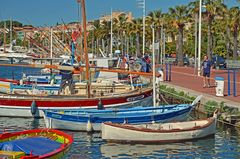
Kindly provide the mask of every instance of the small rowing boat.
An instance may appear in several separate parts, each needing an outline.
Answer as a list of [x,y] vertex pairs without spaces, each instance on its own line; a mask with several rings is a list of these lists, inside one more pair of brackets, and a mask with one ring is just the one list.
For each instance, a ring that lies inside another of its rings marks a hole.
[[6,132],[0,135],[0,158],[12,158],[31,159],[58,158],[60,158],[64,156],[70,148],[70,147],[73,142],[73,137],[61,131],[56,130],[52,129],[35,129],[33,130],[27,130],[19,132],[7,133]]
[[112,142],[123,142],[127,143],[131,142],[138,143],[159,143],[174,142],[190,140],[202,138],[215,134],[217,119],[217,113],[215,112],[213,116],[209,118],[191,121],[180,122],[166,123],[162,124],[158,123],[143,124],[135,125],[126,124],[110,123],[110,122],[102,124],[102,139]]

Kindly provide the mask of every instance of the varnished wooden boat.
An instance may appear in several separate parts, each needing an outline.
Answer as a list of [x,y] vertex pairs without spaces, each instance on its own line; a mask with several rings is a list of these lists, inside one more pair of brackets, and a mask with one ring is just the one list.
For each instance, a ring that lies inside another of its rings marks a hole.
[[216,129],[217,118],[217,114],[214,113],[213,117],[198,120],[181,122],[166,123],[162,124],[157,123],[149,124],[131,125],[127,124],[109,123],[102,123],[102,139],[112,142],[124,142],[129,143],[127,142],[142,143],[157,143],[176,142],[196,139],[203,138],[214,134]]

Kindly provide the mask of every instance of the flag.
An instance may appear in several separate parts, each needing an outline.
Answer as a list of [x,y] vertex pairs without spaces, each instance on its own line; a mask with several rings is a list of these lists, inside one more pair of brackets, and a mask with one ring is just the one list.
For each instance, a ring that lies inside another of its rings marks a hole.
[[77,38],[80,36],[80,32],[78,31],[73,31],[72,34],[72,38],[73,42],[76,42]]

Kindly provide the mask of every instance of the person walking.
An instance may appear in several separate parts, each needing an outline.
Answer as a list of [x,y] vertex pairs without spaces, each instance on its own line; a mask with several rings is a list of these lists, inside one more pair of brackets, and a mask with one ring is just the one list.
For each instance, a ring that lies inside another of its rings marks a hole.
[[210,59],[209,61],[208,56],[205,55],[204,58],[204,60],[202,64],[202,71],[204,79],[203,80],[203,86],[204,88],[207,87],[209,88],[210,86],[210,80],[211,66],[212,65]]

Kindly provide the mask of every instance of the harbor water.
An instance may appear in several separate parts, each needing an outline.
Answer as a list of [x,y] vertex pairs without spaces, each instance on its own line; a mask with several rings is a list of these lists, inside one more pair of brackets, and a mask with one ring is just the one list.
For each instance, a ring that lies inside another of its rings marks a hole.
[[[138,158],[144,159],[153,158],[188,158],[186,159],[197,158],[201,159],[204,158],[213,158],[232,159],[236,159],[240,158],[240,130],[235,129],[234,127],[230,127],[219,124],[218,123],[216,135],[207,138],[194,141],[156,145],[130,144],[122,144],[108,143],[102,140],[100,133],[88,134],[84,132],[78,132],[64,131],[74,136],[74,142],[69,152],[65,157],[67,159],[83,159],[114,158],[125,158],[123,159]],[[0,131],[18,131],[28,129],[40,128],[44,128],[44,119],[20,118],[16,118],[0,117]]]
[[[227,125],[218,124],[217,131],[215,135],[207,138],[194,141],[156,145],[130,144],[122,144],[108,143],[102,140],[100,133],[89,134],[82,132],[77,132],[65,131],[74,136],[74,143],[68,153],[65,157],[67,159],[87,159],[110,158],[125,158],[123,159],[138,158],[144,159],[151,158],[200,158],[198,159],[207,158],[213,158],[234,159],[240,158],[240,128],[239,130],[233,127],[225,126]],[[27,129],[41,128],[45,127],[43,119],[23,118],[16,118],[0,117],[0,132],[7,131],[19,131]],[[41,71],[38,69],[33,69],[18,67],[0,67],[0,78],[9,78],[20,79],[23,73],[30,73],[35,72],[39,73]]]

